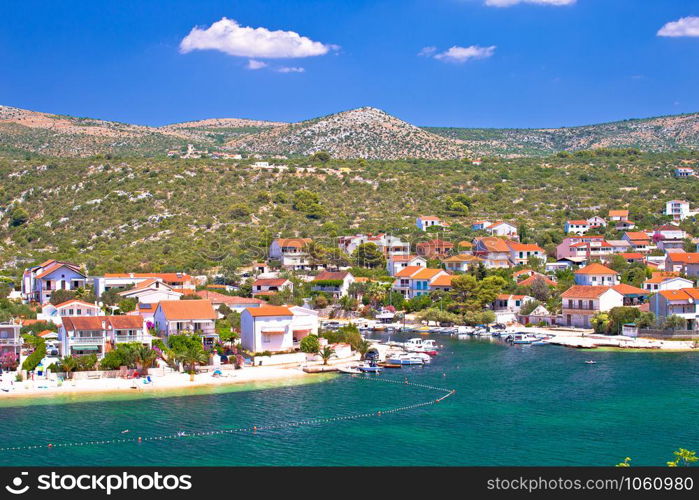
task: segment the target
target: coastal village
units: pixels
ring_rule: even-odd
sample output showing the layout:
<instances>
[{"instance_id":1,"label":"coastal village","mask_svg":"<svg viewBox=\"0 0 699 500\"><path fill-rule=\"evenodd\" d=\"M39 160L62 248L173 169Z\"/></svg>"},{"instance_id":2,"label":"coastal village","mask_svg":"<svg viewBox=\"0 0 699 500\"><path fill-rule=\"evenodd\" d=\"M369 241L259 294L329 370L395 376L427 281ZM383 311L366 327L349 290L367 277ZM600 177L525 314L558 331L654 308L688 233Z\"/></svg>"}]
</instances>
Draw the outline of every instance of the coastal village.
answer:
<instances>
[{"instance_id":1,"label":"coastal village","mask_svg":"<svg viewBox=\"0 0 699 500\"><path fill-rule=\"evenodd\" d=\"M340 235L330 249L311 238L283 234L271 241L265 258L240 269L236 280L227 280L217 274L193 276L185 272L134 272L93 275L80 263L51 259L28 268L7 293L8 299L24 306L24 312L0 324L0 361L3 371L3 392L20 394L46 390L138 388L184 384L181 371L189 372L192 383L224 383L296 376L306 372L343 371L380 371L380 365L427 364L436 351L434 340L416 338L402 345L366 337L369 332L443 333L456 337L489 336L511 344L556 344L577 348L605 348L695 350L699 336L699 239L680 228L681 221L698 215L686 200L668 200L663 213L666 223L653 227L638 227L627 207L564 222L565 239L552 252L523 239L516 224L499 220L475 220L467 222L476 235L472 240L452 241L449 237L451 220L429 215L416 216L415 227L425 237L413 242L387 233ZM685 167L675 175L688 178Z\"/></svg>"}]
</instances>

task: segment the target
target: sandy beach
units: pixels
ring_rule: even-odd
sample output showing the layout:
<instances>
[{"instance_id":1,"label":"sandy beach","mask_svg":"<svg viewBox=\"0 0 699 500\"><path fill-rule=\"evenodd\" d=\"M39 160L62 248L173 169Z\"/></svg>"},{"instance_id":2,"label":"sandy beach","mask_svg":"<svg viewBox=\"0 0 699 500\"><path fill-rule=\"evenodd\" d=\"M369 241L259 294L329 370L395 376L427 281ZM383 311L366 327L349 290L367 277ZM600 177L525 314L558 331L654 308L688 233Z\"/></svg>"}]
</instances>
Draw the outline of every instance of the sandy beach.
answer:
<instances>
[{"instance_id":1,"label":"sandy beach","mask_svg":"<svg viewBox=\"0 0 699 500\"><path fill-rule=\"evenodd\" d=\"M53 375L48 379L38 378L21 382L15 382L13 374L4 374L1 384L0 400L11 398L15 398L97 393L145 393L169 390L252 383L287 380L315 376L304 372L300 367L268 366L257 366L234 370L224 370L222 376L213 376L211 372L197 374L192 382L188 373L176 373L154 374L152 370L150 376L151 382L146 384L144 378L133 379L111 378L64 380L60 383Z\"/></svg>"}]
</instances>

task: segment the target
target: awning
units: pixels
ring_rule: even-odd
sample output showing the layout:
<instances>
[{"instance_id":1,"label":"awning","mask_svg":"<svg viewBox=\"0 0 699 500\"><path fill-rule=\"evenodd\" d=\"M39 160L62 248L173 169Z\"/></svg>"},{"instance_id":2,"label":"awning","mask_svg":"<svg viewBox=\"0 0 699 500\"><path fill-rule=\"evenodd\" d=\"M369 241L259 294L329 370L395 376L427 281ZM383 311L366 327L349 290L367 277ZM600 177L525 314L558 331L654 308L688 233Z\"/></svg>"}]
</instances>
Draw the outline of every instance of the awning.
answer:
<instances>
[{"instance_id":1,"label":"awning","mask_svg":"<svg viewBox=\"0 0 699 500\"><path fill-rule=\"evenodd\" d=\"M99 347L97 346L92 345L82 346L77 346L75 345L71 347L74 350L79 350L83 351L88 350L95 350L95 351L99 350Z\"/></svg>"},{"instance_id":2,"label":"awning","mask_svg":"<svg viewBox=\"0 0 699 500\"><path fill-rule=\"evenodd\" d=\"M262 330L262 332L260 333L267 334L284 334L285 332L285 330Z\"/></svg>"},{"instance_id":3,"label":"awning","mask_svg":"<svg viewBox=\"0 0 699 500\"><path fill-rule=\"evenodd\" d=\"M310 329L303 329L299 330L295 329L293 331L294 334L309 334L313 331Z\"/></svg>"}]
</instances>

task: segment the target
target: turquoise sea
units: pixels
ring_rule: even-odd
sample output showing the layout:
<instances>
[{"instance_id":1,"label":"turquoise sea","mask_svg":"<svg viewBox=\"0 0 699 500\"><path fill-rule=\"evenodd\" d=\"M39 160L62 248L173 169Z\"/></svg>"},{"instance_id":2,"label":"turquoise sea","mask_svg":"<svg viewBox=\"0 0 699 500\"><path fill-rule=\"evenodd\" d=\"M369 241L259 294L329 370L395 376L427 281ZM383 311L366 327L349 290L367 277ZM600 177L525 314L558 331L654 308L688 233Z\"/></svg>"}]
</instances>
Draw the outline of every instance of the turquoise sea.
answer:
<instances>
[{"instance_id":1,"label":"turquoise sea","mask_svg":"<svg viewBox=\"0 0 699 500\"><path fill-rule=\"evenodd\" d=\"M375 412L432 400L444 394L405 384L382 383L338 375L309 378L312 383L207 389L149 397L114 396L106 400L96 396L9 402L0 400L0 417L3 425L0 447L39 445L38 450L0 451L0 465L177 465L181 466L244 465L612 465L630 456L634 465L664 465L679 446L699 451L699 353L682 353L581 351L551 346L510 346L489 341L459 341L444 337L435 337L444 347L430 366L385 371L382 378L456 389L456 394L442 402L403 412L379 415ZM154 436L280 424L315 418L336 417L365 412L372 417L263 431L114 444L47 448L45 444ZM598 361L595 365L584 364L589 358Z\"/></svg>"}]
</instances>

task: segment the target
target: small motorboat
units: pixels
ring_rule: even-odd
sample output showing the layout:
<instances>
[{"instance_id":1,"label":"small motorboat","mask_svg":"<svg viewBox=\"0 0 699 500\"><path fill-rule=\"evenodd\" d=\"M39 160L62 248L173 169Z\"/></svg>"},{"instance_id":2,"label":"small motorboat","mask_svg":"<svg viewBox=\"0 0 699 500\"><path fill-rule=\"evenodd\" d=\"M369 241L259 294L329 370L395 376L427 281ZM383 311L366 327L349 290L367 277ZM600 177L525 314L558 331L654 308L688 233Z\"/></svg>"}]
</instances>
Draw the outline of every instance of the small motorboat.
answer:
<instances>
[{"instance_id":1,"label":"small motorboat","mask_svg":"<svg viewBox=\"0 0 699 500\"><path fill-rule=\"evenodd\" d=\"M338 367L338 371L342 373L351 374L359 374L363 372L358 368L353 366L340 366L342 367Z\"/></svg>"},{"instance_id":2,"label":"small motorboat","mask_svg":"<svg viewBox=\"0 0 699 500\"><path fill-rule=\"evenodd\" d=\"M371 373L381 373L382 369L381 367L375 364L371 364L367 363L368 364L358 365L357 368L360 372Z\"/></svg>"},{"instance_id":3,"label":"small motorboat","mask_svg":"<svg viewBox=\"0 0 699 500\"><path fill-rule=\"evenodd\" d=\"M530 345L535 342L538 342L539 340L536 336L526 333L519 333L512 336L511 339L508 336L508 341L516 345Z\"/></svg>"},{"instance_id":4,"label":"small motorboat","mask_svg":"<svg viewBox=\"0 0 699 500\"><path fill-rule=\"evenodd\" d=\"M384 368L394 369L401 368L403 364L386 362L382 362L377 364L377 366Z\"/></svg>"},{"instance_id":5,"label":"small motorboat","mask_svg":"<svg viewBox=\"0 0 699 500\"><path fill-rule=\"evenodd\" d=\"M586 359L585 364L597 364L597 362L593 360L587 360Z\"/></svg>"}]
</instances>

